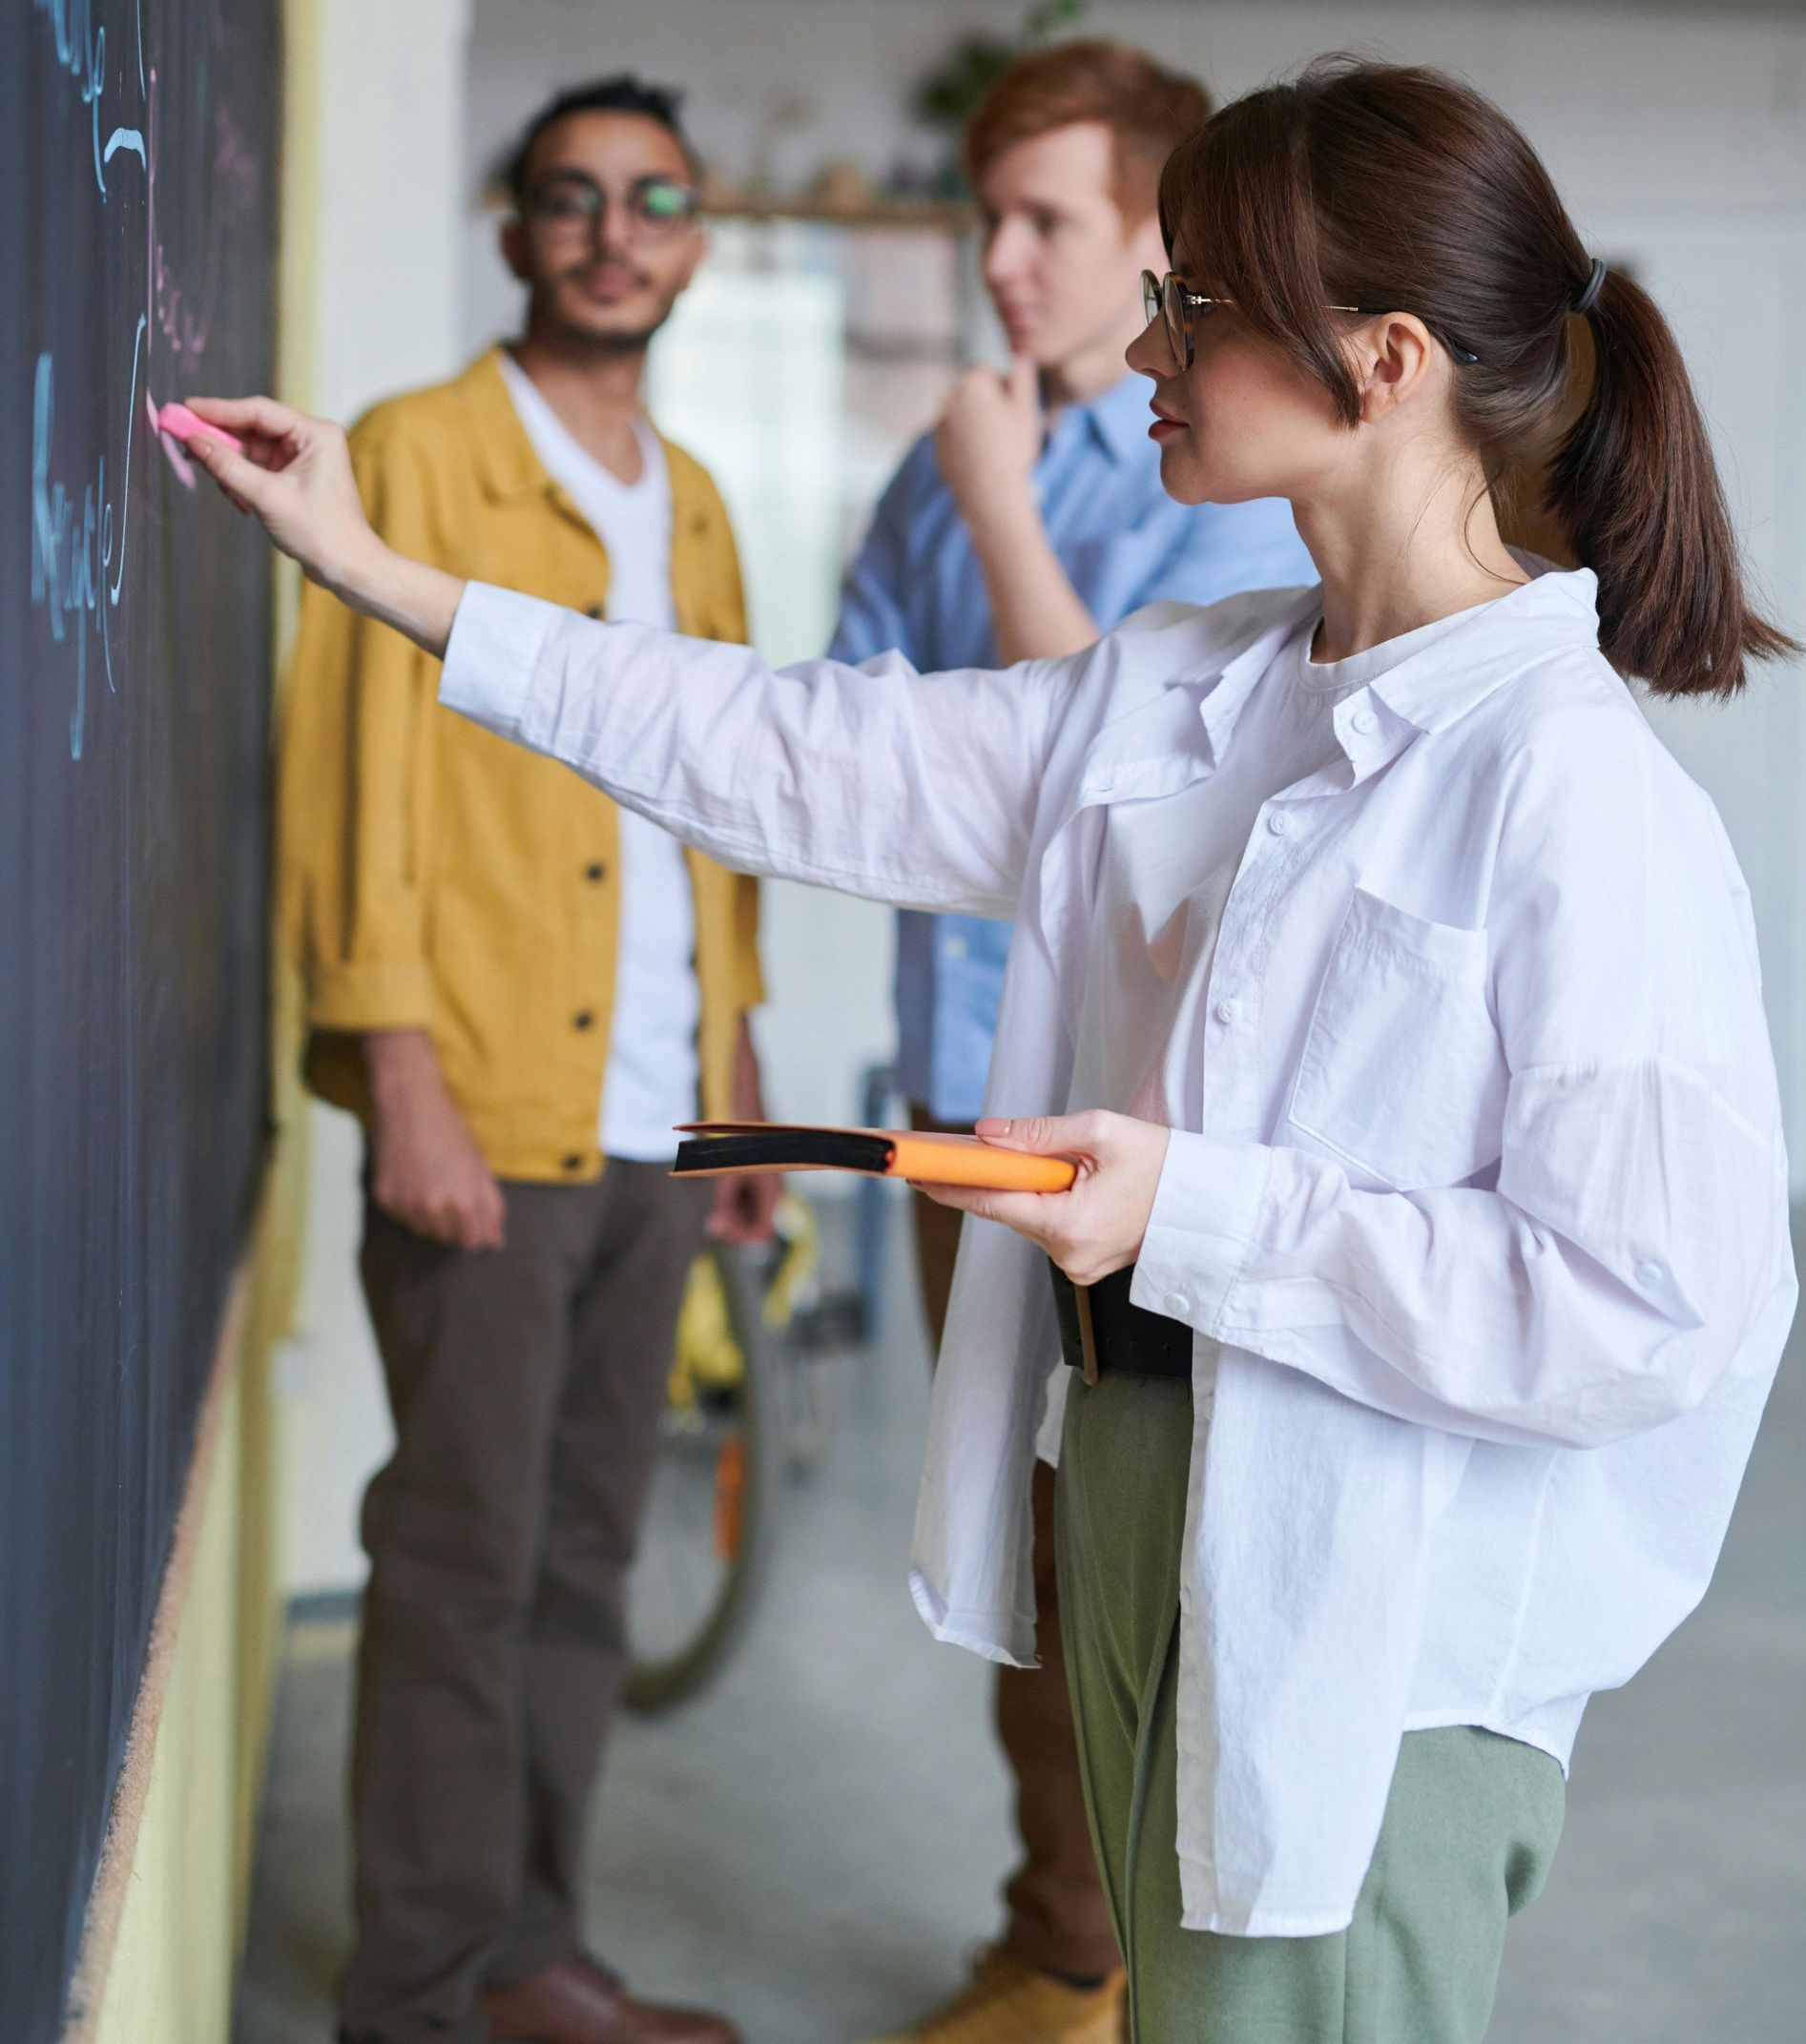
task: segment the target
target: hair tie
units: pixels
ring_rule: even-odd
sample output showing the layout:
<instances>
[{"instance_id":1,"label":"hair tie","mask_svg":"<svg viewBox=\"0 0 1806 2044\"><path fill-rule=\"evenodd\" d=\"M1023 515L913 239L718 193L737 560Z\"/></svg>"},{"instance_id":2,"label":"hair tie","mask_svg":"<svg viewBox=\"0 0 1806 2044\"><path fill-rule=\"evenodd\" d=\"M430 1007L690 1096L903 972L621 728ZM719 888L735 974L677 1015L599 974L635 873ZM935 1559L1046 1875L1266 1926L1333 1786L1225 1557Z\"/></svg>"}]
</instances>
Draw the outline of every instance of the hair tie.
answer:
<instances>
[{"instance_id":1,"label":"hair tie","mask_svg":"<svg viewBox=\"0 0 1806 2044\"><path fill-rule=\"evenodd\" d=\"M1592 260L1589 279L1572 306L1572 312L1577 316L1584 316L1590 312L1598 298L1607 275L1607 264L1595 257Z\"/></svg>"}]
</instances>

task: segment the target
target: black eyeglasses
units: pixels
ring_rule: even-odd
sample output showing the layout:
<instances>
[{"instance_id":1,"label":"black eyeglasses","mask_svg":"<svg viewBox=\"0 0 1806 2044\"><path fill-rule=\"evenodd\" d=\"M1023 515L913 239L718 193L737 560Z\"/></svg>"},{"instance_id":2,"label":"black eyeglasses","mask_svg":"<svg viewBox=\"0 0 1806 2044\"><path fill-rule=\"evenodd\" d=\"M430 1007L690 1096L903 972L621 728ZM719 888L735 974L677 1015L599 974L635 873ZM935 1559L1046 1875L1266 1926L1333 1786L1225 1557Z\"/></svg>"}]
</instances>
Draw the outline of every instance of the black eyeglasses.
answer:
<instances>
[{"instance_id":1,"label":"black eyeglasses","mask_svg":"<svg viewBox=\"0 0 1806 2044\"><path fill-rule=\"evenodd\" d=\"M1235 300L1195 293L1176 275L1169 272L1162 278L1146 269L1142 273L1143 312L1149 325L1161 319L1175 359L1188 370L1194 362L1195 318L1217 306L1234 305ZM1480 358L1472 351L1442 335L1437 336L1457 362L1463 366L1476 364ZM1392 308L1334 303L1324 309L1371 317Z\"/></svg>"},{"instance_id":2,"label":"black eyeglasses","mask_svg":"<svg viewBox=\"0 0 1806 2044\"><path fill-rule=\"evenodd\" d=\"M699 196L694 188L669 175L654 175L638 178L618 195L612 195L587 176L575 172L554 172L526 194L523 211L549 237L571 238L592 235L603 220L611 204L623 207L636 237L651 240L667 237L695 219L699 209Z\"/></svg>"}]
</instances>

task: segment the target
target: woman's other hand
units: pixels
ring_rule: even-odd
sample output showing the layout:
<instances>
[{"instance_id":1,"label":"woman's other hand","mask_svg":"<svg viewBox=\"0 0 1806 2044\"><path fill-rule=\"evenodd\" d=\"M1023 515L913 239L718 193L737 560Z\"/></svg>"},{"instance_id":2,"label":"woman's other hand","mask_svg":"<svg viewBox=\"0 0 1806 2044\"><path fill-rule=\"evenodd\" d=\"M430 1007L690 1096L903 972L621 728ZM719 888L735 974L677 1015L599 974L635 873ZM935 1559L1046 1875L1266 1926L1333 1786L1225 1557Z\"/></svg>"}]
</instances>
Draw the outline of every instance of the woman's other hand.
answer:
<instances>
[{"instance_id":1,"label":"woman's other hand","mask_svg":"<svg viewBox=\"0 0 1806 2044\"><path fill-rule=\"evenodd\" d=\"M980 1120L976 1131L981 1138L1015 1149L1066 1155L1079 1160L1079 1176L1070 1189L1053 1193L1024 1193L924 1184L919 1188L938 1202L1007 1226L1040 1247L1075 1285L1091 1285L1134 1262L1139 1254L1166 1157L1170 1132L1166 1126L1100 1109L1070 1116Z\"/></svg>"}]
</instances>

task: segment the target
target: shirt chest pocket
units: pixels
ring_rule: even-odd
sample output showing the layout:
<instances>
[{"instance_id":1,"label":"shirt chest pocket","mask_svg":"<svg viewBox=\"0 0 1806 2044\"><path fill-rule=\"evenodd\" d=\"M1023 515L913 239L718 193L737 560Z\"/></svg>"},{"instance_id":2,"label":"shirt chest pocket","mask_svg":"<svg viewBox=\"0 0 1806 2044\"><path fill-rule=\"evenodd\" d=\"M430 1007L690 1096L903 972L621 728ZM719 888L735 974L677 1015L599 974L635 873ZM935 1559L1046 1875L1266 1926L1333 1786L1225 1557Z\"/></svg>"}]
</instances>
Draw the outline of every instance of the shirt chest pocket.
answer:
<instances>
[{"instance_id":1,"label":"shirt chest pocket","mask_svg":"<svg viewBox=\"0 0 1806 2044\"><path fill-rule=\"evenodd\" d=\"M1313 1012L1287 1109L1287 1136L1296 1146L1334 1155L1361 1187L1414 1190L1463 1184L1498 1161L1507 1072L1486 1001L1485 933L1428 920L1358 888L1337 937Z\"/></svg>"}]
</instances>

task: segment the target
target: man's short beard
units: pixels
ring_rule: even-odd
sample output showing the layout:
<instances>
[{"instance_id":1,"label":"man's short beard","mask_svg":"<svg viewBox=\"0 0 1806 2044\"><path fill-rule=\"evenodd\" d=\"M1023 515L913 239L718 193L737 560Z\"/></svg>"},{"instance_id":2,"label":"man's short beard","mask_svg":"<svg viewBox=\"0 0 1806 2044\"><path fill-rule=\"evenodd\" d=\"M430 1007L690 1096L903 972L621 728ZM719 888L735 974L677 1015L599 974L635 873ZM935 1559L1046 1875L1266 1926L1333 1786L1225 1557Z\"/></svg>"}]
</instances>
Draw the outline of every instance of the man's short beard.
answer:
<instances>
[{"instance_id":1,"label":"man's short beard","mask_svg":"<svg viewBox=\"0 0 1806 2044\"><path fill-rule=\"evenodd\" d=\"M594 352L605 355L624 355L647 352L656 327L628 333L584 334L582 338Z\"/></svg>"},{"instance_id":2,"label":"man's short beard","mask_svg":"<svg viewBox=\"0 0 1806 2044\"><path fill-rule=\"evenodd\" d=\"M654 320L643 327L620 331L602 331L552 318L552 328L567 344L603 356L619 356L645 353L655 335L669 320L675 305L675 297Z\"/></svg>"}]
</instances>

